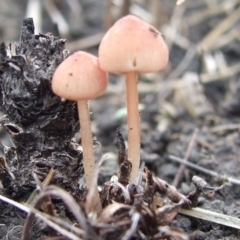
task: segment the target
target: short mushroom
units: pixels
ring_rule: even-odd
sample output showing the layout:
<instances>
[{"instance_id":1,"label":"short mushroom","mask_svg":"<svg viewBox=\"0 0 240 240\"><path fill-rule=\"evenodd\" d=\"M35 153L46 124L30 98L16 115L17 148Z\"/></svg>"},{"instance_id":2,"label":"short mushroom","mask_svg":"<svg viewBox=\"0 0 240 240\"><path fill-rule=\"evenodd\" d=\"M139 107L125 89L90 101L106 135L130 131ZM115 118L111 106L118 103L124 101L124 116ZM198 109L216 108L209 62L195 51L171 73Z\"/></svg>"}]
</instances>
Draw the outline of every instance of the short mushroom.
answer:
<instances>
[{"instance_id":1,"label":"short mushroom","mask_svg":"<svg viewBox=\"0 0 240 240\"><path fill-rule=\"evenodd\" d=\"M167 65L169 56L167 45L159 32L153 27L144 21L137 17L132 15L128 15L117 21L108 31L103 38L99 47L99 57L100 67L106 71L117 74L126 74L126 90L127 100L128 122L128 141L129 145L128 152L128 157L132 164L131 182L133 182L137 176L140 162L140 120L138 106L137 74L140 73L148 73L160 71Z\"/></svg>"},{"instance_id":2,"label":"short mushroom","mask_svg":"<svg viewBox=\"0 0 240 240\"><path fill-rule=\"evenodd\" d=\"M108 81L108 77L107 73L99 68L99 63L98 58L90 54L80 51L79 51L70 56L59 65L56 70L53 76L52 83L52 89L54 93L62 98L73 101L77 101L78 110L79 114L81 137L82 137L83 157L83 162L85 174L86 184L88 188L90 187L92 182L95 170L95 162L94 158L92 134L91 130L90 117L88 105L88 100L101 96L105 91L107 87ZM98 192L96 187L96 189L93 201L95 201L95 210L99 211L101 209L100 200Z\"/></svg>"}]
</instances>

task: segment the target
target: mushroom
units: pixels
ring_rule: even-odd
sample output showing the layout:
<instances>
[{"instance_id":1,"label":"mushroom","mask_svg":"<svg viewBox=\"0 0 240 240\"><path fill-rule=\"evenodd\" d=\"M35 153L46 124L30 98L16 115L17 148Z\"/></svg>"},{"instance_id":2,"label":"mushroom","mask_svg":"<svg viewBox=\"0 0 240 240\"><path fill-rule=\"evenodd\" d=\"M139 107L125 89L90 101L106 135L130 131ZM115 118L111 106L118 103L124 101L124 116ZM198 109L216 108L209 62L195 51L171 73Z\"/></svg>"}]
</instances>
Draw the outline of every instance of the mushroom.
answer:
<instances>
[{"instance_id":1,"label":"mushroom","mask_svg":"<svg viewBox=\"0 0 240 240\"><path fill-rule=\"evenodd\" d=\"M52 89L55 94L67 100L77 101L80 124L80 130L82 139L83 155L83 163L85 174L86 183L88 190L91 185L95 170L95 164L93 148L93 144L90 120L88 101L90 99L96 98L102 95L106 90L108 82L108 74L99 68L99 63L98 58L90 54L80 51L78 51L62 62L57 68L53 76L52 83ZM97 188L97 186L93 199L96 211L101 210L101 204Z\"/></svg>"},{"instance_id":2,"label":"mushroom","mask_svg":"<svg viewBox=\"0 0 240 240\"><path fill-rule=\"evenodd\" d=\"M101 69L116 74L126 74L126 89L127 107L128 115L127 119L128 125L128 141L129 145L128 150L128 158L132 163L132 171L130 181L133 182L137 176L140 162L140 119L138 105L137 74L140 73L148 73L160 71L167 65L169 56L167 45L159 32L155 28L139 18L132 15L127 15L119 20L110 28L101 41L99 48L99 61Z\"/></svg>"}]
</instances>

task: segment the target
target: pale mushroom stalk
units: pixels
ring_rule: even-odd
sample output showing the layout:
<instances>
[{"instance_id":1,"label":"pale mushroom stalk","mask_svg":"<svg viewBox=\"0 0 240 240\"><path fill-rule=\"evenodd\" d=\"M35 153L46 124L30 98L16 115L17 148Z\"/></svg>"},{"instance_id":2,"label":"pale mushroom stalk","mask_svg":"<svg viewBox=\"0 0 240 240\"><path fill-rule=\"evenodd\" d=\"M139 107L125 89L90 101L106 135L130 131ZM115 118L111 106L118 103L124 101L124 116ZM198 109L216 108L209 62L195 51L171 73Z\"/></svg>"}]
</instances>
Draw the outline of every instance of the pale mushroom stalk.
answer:
<instances>
[{"instance_id":1,"label":"pale mushroom stalk","mask_svg":"<svg viewBox=\"0 0 240 240\"><path fill-rule=\"evenodd\" d=\"M168 59L168 51L166 43L159 32L152 26L137 17L132 15L128 15L118 20L108 31L103 38L99 47L99 58L100 68L106 71L117 74L126 74L126 81L128 120L128 157L132 164L131 183L133 183L137 176L140 163L140 116L138 110L137 74L156 72L162 70L167 65Z\"/></svg>"},{"instance_id":2,"label":"pale mushroom stalk","mask_svg":"<svg viewBox=\"0 0 240 240\"><path fill-rule=\"evenodd\" d=\"M80 125L81 138L83 150L83 163L85 175L87 190L94 188L94 193L87 210L89 212L95 211L98 212L101 210L101 202L96 183L93 181L95 172L95 162L93 146L90 117L88 105L88 100L96 98L103 95L107 87L108 81L108 74L99 68L99 63L98 58L88 53L80 51L70 56L61 63L57 68L53 76L52 83L52 89L55 94L65 99L77 102Z\"/></svg>"},{"instance_id":3,"label":"pale mushroom stalk","mask_svg":"<svg viewBox=\"0 0 240 240\"><path fill-rule=\"evenodd\" d=\"M134 181L138 173L139 166L140 160L140 117L138 108L139 102L137 83L138 82L137 75L135 72L128 72L130 73L126 73L126 92L127 104L127 108L128 116L127 114L128 130L128 159L133 163L137 163L132 165L132 168L130 180L132 182Z\"/></svg>"},{"instance_id":4,"label":"pale mushroom stalk","mask_svg":"<svg viewBox=\"0 0 240 240\"><path fill-rule=\"evenodd\" d=\"M81 142L83 150L83 164L84 168L86 185L89 187L92 185L92 181L94 177L95 169L95 161L93 147L93 142L91 128L91 124L89 110L89 101L83 100L78 100L77 102L79 117L81 138ZM95 209L99 212L101 209L101 203L97 188L96 188L94 193L93 204L92 204L94 208ZM88 209L88 211L92 211L94 209Z\"/></svg>"}]
</instances>

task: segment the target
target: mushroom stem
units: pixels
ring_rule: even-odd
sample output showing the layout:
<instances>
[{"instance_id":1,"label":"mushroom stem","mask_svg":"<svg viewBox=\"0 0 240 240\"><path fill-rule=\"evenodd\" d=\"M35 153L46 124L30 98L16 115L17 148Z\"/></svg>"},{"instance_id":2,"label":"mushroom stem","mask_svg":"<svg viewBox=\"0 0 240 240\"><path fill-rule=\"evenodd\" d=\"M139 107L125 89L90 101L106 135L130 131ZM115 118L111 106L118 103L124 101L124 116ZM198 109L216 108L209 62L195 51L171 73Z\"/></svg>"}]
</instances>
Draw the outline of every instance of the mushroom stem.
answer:
<instances>
[{"instance_id":1,"label":"mushroom stem","mask_svg":"<svg viewBox=\"0 0 240 240\"><path fill-rule=\"evenodd\" d=\"M138 98L138 94L137 83L138 83L137 74L134 72L128 72L130 73L126 73L126 92L127 104L127 108L128 116L127 114L128 130L128 159L132 164L132 170L130 180L132 184L136 178L138 174L139 167L140 161L140 117L138 107L139 102Z\"/></svg>"},{"instance_id":2,"label":"mushroom stem","mask_svg":"<svg viewBox=\"0 0 240 240\"><path fill-rule=\"evenodd\" d=\"M83 149L83 163L85 175L86 184L88 189L92 186L92 181L94 178L95 168L95 164L93 146L93 142L91 128L89 109L87 100L78 100L77 102L79 117L80 124L81 140L82 145ZM94 196L92 200L93 202L92 206L94 206L94 210L98 213L101 209L101 203L98 191L97 186L95 188Z\"/></svg>"}]
</instances>

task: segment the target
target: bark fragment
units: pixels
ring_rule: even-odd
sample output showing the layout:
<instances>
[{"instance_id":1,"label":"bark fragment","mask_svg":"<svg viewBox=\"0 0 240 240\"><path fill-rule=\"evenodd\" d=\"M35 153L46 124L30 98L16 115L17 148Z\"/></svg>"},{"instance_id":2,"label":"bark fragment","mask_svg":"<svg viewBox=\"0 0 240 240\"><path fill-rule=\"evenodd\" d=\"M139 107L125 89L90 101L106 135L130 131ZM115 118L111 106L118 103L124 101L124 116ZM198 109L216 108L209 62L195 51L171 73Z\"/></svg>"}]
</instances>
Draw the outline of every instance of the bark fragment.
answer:
<instances>
[{"instance_id":1,"label":"bark fragment","mask_svg":"<svg viewBox=\"0 0 240 240\"><path fill-rule=\"evenodd\" d=\"M8 171L1 169L0 176L4 189L4 194L17 198L23 196L27 191L35 186L32 175L34 171L40 180L44 180L51 168L54 168L55 172L52 183L62 187L69 191L78 198L81 198L78 183L79 178L83 173L83 169L81 161L82 157L82 153L72 140L74 135L79 130L76 103L68 101L63 101L52 92L51 87L51 82L52 76L57 66L67 57L69 53L65 48L65 40L61 39L50 34L51 33L34 35L34 25L32 19L25 19L23 23L20 43L15 46L16 55L12 55L9 49L3 42L0 47L0 109L5 115L0 122L10 135L15 147L10 147L4 146L6 162L11 173L15 175L15 181L10 175Z\"/></svg>"}]
</instances>

